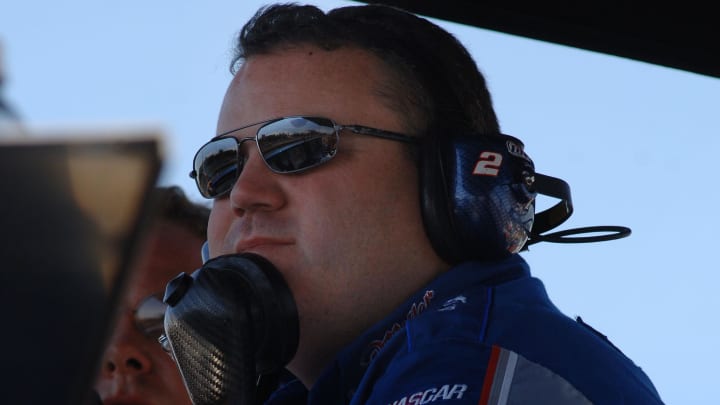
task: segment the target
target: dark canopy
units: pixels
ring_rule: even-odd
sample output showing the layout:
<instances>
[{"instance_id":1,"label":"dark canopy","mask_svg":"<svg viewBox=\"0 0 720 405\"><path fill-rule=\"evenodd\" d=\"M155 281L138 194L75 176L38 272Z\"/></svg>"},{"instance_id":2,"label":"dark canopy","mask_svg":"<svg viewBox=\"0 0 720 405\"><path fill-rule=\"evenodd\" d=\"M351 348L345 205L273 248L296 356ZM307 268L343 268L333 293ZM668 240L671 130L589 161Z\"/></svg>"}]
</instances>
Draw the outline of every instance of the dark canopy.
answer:
<instances>
[{"instance_id":1,"label":"dark canopy","mask_svg":"<svg viewBox=\"0 0 720 405\"><path fill-rule=\"evenodd\" d=\"M490 2L478 0L384 0L380 1L360 1L364 3L378 3L394 5L415 13L426 16L535 39L618 56L720 78L720 25L711 17L715 15L713 2L688 1L680 2L597 1L585 2Z\"/></svg>"}]
</instances>

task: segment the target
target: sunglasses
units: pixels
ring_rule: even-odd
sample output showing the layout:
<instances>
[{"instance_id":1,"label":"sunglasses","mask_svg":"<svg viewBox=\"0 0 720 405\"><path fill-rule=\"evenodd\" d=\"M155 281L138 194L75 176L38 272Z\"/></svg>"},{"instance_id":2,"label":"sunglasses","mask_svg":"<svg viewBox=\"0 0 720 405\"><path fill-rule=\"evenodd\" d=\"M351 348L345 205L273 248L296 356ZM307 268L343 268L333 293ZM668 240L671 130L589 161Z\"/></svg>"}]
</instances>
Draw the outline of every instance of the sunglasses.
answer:
<instances>
[{"instance_id":1,"label":"sunglasses","mask_svg":"<svg viewBox=\"0 0 720 405\"><path fill-rule=\"evenodd\" d=\"M159 294L153 294L143 299L135 309L133 314L135 325L140 331L148 337L157 340L164 332L164 317L167 306L161 299Z\"/></svg>"},{"instance_id":2,"label":"sunglasses","mask_svg":"<svg viewBox=\"0 0 720 405\"><path fill-rule=\"evenodd\" d=\"M215 137L199 149L195 156L190 177L194 179L201 195L210 199L221 197L229 193L243 169L248 157L241 150L241 145L246 141L254 140L262 158L271 171L281 174L298 173L326 163L337 154L340 131L347 130L353 133L408 143L416 143L419 138L359 125L340 125L328 118L303 116L290 116L258 122L228 131ZM254 137L234 137L229 134L260 124Z\"/></svg>"}]
</instances>

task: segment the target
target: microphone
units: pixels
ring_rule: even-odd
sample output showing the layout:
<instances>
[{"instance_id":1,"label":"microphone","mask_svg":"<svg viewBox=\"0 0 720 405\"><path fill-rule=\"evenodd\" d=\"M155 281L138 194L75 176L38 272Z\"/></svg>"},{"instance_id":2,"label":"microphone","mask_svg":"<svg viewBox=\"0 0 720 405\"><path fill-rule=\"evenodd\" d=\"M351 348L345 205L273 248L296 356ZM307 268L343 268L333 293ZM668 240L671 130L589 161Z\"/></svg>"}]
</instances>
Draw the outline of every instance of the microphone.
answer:
<instances>
[{"instance_id":1,"label":"microphone","mask_svg":"<svg viewBox=\"0 0 720 405\"><path fill-rule=\"evenodd\" d=\"M209 260L191 275L181 273L167 284L163 301L168 305L164 318L164 334L160 343L175 361L193 403L197 405L263 403L268 392L263 381L267 376L272 383L273 378L294 356L298 344L299 324L296 305L290 290L279 271L266 259L258 255L245 253L220 256Z\"/></svg>"}]
</instances>

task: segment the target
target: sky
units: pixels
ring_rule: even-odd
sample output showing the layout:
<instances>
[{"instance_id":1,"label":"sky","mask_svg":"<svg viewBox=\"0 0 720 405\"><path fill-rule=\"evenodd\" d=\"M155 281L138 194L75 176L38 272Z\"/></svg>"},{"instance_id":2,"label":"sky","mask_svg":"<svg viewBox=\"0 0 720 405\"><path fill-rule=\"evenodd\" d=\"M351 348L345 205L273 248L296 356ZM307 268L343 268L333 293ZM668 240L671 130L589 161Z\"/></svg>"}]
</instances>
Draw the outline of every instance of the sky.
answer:
<instances>
[{"instance_id":1,"label":"sky","mask_svg":"<svg viewBox=\"0 0 720 405\"><path fill-rule=\"evenodd\" d=\"M469 49L488 82L503 132L522 139L539 172L566 180L571 186L575 214L557 230L594 225L622 225L632 228L632 235L620 240L587 244L536 244L523 254L535 275L544 281L552 300L566 315L581 317L604 334L649 375L667 404L707 404L716 401L720 303L718 267L712 252L717 248L719 219L711 205L720 200L716 163L720 140L720 79L612 56L435 20L454 34ZM27 127L36 132L51 128L100 128L122 126L161 128L164 134L164 168L159 183L180 185L193 200L202 201L188 175L195 150L214 134L219 107L230 77L228 69L232 41L244 22L265 2L257 0L200 2L67 0L62 2L26 0L5 4L0 15L0 37L6 81L4 99L14 107ZM324 0L313 3L325 9L357 2ZM539 200L540 208L554 202Z\"/></svg>"}]
</instances>

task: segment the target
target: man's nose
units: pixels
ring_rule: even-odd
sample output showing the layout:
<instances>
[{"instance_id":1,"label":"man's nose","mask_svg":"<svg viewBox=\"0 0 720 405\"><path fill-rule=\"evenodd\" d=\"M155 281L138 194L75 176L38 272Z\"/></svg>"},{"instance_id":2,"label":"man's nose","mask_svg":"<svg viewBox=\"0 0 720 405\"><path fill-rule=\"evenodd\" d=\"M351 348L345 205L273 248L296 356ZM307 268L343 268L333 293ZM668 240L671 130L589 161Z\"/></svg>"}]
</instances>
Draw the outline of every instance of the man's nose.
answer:
<instances>
[{"instance_id":1,"label":"man's nose","mask_svg":"<svg viewBox=\"0 0 720 405\"><path fill-rule=\"evenodd\" d=\"M127 343L122 343L110 348L105 354L103 361L103 368L102 373L106 375L121 374L129 375L149 373L152 369L152 362L149 356L145 354L134 345Z\"/></svg>"},{"instance_id":2,"label":"man's nose","mask_svg":"<svg viewBox=\"0 0 720 405\"><path fill-rule=\"evenodd\" d=\"M274 210L284 205L285 199L281 189L275 180L277 175L272 172L266 165L258 150L252 145L254 148L248 151L248 155L243 169L236 180L230 195L230 199L234 210L241 212L256 210Z\"/></svg>"}]
</instances>

